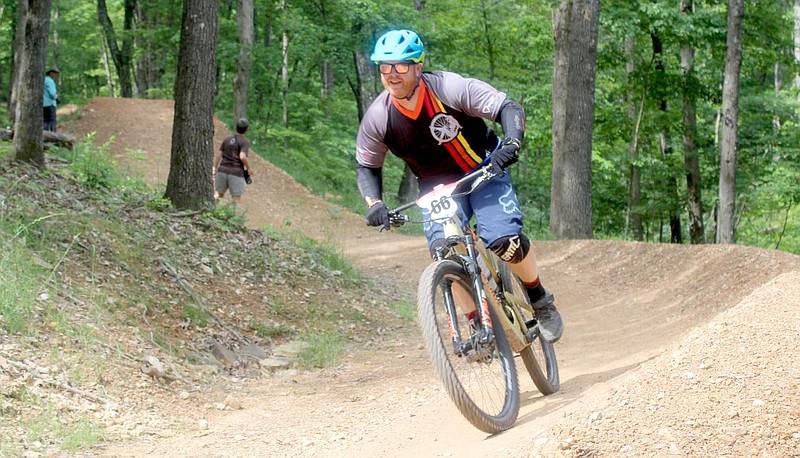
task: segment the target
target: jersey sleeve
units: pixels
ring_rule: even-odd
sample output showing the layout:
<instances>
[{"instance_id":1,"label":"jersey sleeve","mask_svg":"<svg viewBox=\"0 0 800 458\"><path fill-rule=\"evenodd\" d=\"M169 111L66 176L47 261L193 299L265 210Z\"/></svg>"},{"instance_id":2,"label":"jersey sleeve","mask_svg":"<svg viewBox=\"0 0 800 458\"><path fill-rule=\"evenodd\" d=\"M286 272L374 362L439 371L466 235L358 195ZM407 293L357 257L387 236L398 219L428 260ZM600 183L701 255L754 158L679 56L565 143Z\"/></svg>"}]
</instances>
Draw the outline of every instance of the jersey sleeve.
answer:
<instances>
[{"instance_id":1,"label":"jersey sleeve","mask_svg":"<svg viewBox=\"0 0 800 458\"><path fill-rule=\"evenodd\" d=\"M496 89L487 83L474 78L467 78L451 72L431 72L426 79L426 83L430 85L433 92L438 95L443 103L472 116L487 119L491 121L496 121L502 105L506 98L506 94Z\"/></svg>"},{"instance_id":2,"label":"jersey sleeve","mask_svg":"<svg viewBox=\"0 0 800 458\"><path fill-rule=\"evenodd\" d=\"M388 120L388 112L387 112L389 100L388 93L384 92L376 98L365 114L361 122L356 139L356 160L359 165L370 168L381 168L389 150L387 146L384 142Z\"/></svg>"}]
</instances>

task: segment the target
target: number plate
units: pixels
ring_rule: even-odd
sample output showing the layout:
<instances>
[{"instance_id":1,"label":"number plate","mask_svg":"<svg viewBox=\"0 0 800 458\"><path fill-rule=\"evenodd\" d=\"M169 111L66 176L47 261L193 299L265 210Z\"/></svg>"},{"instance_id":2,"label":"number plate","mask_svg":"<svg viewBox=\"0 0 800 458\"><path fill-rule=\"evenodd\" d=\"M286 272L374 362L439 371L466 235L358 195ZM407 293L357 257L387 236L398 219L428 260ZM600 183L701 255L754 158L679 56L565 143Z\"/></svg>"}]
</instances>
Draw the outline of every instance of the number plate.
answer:
<instances>
[{"instance_id":1,"label":"number plate","mask_svg":"<svg viewBox=\"0 0 800 458\"><path fill-rule=\"evenodd\" d=\"M432 220L443 220L455 215L458 210L458 206L456 202L451 196L456 187L455 183L445 185L438 185L430 192L422 196L416 201L417 205L430 211Z\"/></svg>"}]
</instances>

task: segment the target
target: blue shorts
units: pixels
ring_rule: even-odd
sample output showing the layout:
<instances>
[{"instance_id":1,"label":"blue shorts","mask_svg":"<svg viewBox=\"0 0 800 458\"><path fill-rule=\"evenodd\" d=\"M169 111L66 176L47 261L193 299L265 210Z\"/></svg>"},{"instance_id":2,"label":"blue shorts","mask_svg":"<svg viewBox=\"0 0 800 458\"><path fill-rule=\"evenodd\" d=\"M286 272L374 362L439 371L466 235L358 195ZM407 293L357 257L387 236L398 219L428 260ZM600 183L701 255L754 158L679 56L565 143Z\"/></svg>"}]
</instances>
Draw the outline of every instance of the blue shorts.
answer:
<instances>
[{"instance_id":1,"label":"blue shorts","mask_svg":"<svg viewBox=\"0 0 800 458\"><path fill-rule=\"evenodd\" d=\"M502 177L494 177L479 189L468 195L456 198L465 226L475 215L478 235L487 247L501 237L521 234L523 227L521 209L514 189L507 171ZM443 228L440 223L428 221L423 225L428 242L428 248L432 249L433 242L444 238ZM423 220L428 220L430 211L423 207Z\"/></svg>"}]
</instances>

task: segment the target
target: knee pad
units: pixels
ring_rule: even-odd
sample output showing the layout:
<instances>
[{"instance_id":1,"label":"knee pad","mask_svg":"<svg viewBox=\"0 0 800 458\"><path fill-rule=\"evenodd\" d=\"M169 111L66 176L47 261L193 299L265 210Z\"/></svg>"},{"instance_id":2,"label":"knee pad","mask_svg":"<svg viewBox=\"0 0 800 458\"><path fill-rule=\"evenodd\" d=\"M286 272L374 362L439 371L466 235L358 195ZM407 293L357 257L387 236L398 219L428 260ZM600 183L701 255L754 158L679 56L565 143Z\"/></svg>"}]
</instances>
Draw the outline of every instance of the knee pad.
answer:
<instances>
[{"instance_id":1,"label":"knee pad","mask_svg":"<svg viewBox=\"0 0 800 458\"><path fill-rule=\"evenodd\" d=\"M522 261L528 253L530 249L530 242L524 234L520 233L521 234L510 236L505 236L498 239L492 243L488 248L504 261L514 264L516 264Z\"/></svg>"}]
</instances>

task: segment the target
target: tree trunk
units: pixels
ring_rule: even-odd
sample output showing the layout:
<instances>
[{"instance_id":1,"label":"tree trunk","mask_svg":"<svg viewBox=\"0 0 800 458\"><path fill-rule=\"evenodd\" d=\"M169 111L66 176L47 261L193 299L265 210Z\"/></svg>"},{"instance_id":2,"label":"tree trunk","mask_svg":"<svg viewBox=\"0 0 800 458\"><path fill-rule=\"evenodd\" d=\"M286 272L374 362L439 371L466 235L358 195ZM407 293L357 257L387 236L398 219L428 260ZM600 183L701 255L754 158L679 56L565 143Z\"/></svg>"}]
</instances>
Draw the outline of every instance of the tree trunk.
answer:
<instances>
[{"instance_id":1,"label":"tree trunk","mask_svg":"<svg viewBox=\"0 0 800 458\"><path fill-rule=\"evenodd\" d=\"M216 67L217 38L219 14L217 0L185 0L184 2L175 90L175 107L172 136L171 161L165 197L171 200L176 207L182 209L200 209L213 202L213 189L211 175L213 152L214 126L213 122Z\"/></svg>"},{"instance_id":2,"label":"tree trunk","mask_svg":"<svg viewBox=\"0 0 800 458\"><path fill-rule=\"evenodd\" d=\"M18 94L19 75L21 72L21 60L23 51L25 44L25 27L28 8L28 0L19 0L18 6L18 10L14 41L14 56L10 84L10 94L7 107L11 122L14 123L15 119Z\"/></svg>"},{"instance_id":3,"label":"tree trunk","mask_svg":"<svg viewBox=\"0 0 800 458\"><path fill-rule=\"evenodd\" d=\"M328 59L324 59L320 64L320 97L326 109L326 116L329 120L333 115L333 111L329 101L333 96L335 88L335 77L332 62Z\"/></svg>"},{"instance_id":4,"label":"tree trunk","mask_svg":"<svg viewBox=\"0 0 800 458\"><path fill-rule=\"evenodd\" d=\"M282 84L281 85L282 115L282 124L284 128L288 128L288 93L289 71L288 66L289 62L288 53L289 42L288 33L285 24L282 31L282 54L281 77ZM288 9L286 0L283 0L282 5L284 16L288 14ZM285 16L283 20L288 20Z\"/></svg>"},{"instance_id":5,"label":"tree trunk","mask_svg":"<svg viewBox=\"0 0 800 458\"><path fill-rule=\"evenodd\" d=\"M108 48L117 71L122 97L130 98L133 97L133 91L131 79L131 57L132 53L131 46L132 41L130 32L132 28L134 12L135 0L124 0L124 23L123 30L126 32L121 47L118 45L113 25L108 15L106 3L106 0L97 0L97 6L98 22L103 30Z\"/></svg>"},{"instance_id":6,"label":"tree trunk","mask_svg":"<svg viewBox=\"0 0 800 458\"><path fill-rule=\"evenodd\" d=\"M274 98L275 90L275 85L272 84L273 78L256 78L254 81L254 86L256 102L255 113L262 122L263 125L268 125L270 120ZM272 46L273 24L268 16L265 25L264 23L263 39L261 47L266 50ZM260 29L256 27L256 34ZM268 64L266 68L271 68ZM257 14L255 17L259 17Z\"/></svg>"},{"instance_id":7,"label":"tree trunk","mask_svg":"<svg viewBox=\"0 0 800 458\"><path fill-rule=\"evenodd\" d=\"M660 133L660 147L664 163L670 174L665 181L665 191L669 199L668 212L670 227L670 239L671 243L682 243L682 231L679 210L676 204L680 201L677 180L671 173L672 169L671 165L671 158L673 151L669 143L670 130L664 126ZM663 112L667 112L667 104L665 99L660 106Z\"/></svg>"},{"instance_id":8,"label":"tree trunk","mask_svg":"<svg viewBox=\"0 0 800 458\"><path fill-rule=\"evenodd\" d=\"M492 40L492 35L490 32L490 24L488 15L489 11L494 5L487 5L485 0L481 0L481 9L484 37L486 43L487 55L487 59L489 66L489 82L493 81L495 77L496 61L493 41Z\"/></svg>"},{"instance_id":9,"label":"tree trunk","mask_svg":"<svg viewBox=\"0 0 800 458\"><path fill-rule=\"evenodd\" d=\"M52 30L52 34L51 42L48 47L49 49L49 55L51 59L50 65L57 65L60 60L59 57L59 43L58 24L60 16L57 3L53 9L52 7L50 29ZM47 59L46 57L45 62L46 67L48 67Z\"/></svg>"},{"instance_id":10,"label":"tree trunk","mask_svg":"<svg viewBox=\"0 0 800 458\"><path fill-rule=\"evenodd\" d=\"M625 52L628 57L626 65L626 72L628 83L630 88L627 95L628 101L628 117L631 122L633 134L629 146L630 174L629 183L628 214L633 235L633 240L643 241L643 232L641 208L641 179L640 168L637 163L638 155L638 144L640 123L644 107L644 100L646 96L646 91L642 91L641 105L638 112L636 106L636 97L634 92L635 50L635 35L627 35L625 42ZM626 219L626 237L628 222Z\"/></svg>"},{"instance_id":11,"label":"tree trunk","mask_svg":"<svg viewBox=\"0 0 800 458\"><path fill-rule=\"evenodd\" d=\"M104 32L101 30L100 32L102 36L101 42L103 53L103 61L106 79L106 83L109 89L111 97L117 97L117 93L116 84L114 83L113 76L111 71L110 58L107 43Z\"/></svg>"},{"instance_id":12,"label":"tree trunk","mask_svg":"<svg viewBox=\"0 0 800 458\"><path fill-rule=\"evenodd\" d=\"M41 168L45 167L44 151L42 138L43 124L43 99L45 64L48 41L52 0L32 0L23 20L25 31L22 50L19 63L18 93L14 129L14 138L13 145L17 160L32 163Z\"/></svg>"},{"instance_id":13,"label":"tree trunk","mask_svg":"<svg viewBox=\"0 0 800 458\"><path fill-rule=\"evenodd\" d=\"M555 11L554 20L553 133L553 159L550 230L558 239L592 238L592 198L591 165L594 100L597 54L597 40L600 4L598 0L563 0Z\"/></svg>"},{"instance_id":14,"label":"tree trunk","mask_svg":"<svg viewBox=\"0 0 800 458\"><path fill-rule=\"evenodd\" d=\"M795 62L800 62L800 0L794 0L794 32L793 36L794 42L794 54ZM795 74L794 85L795 88L800 88L800 72ZM798 97L800 97L800 92L798 92Z\"/></svg>"},{"instance_id":15,"label":"tree trunk","mask_svg":"<svg viewBox=\"0 0 800 458\"><path fill-rule=\"evenodd\" d=\"M282 63L281 72L282 82L281 86L282 114L282 124L285 130L288 128L288 109L289 77L289 70L288 66L289 60L288 55L289 39L286 24L284 24L282 32ZM288 20L287 16L288 14L287 0L283 0L282 5L284 21ZM284 136L283 142L284 144L284 149L289 149L289 136Z\"/></svg>"},{"instance_id":16,"label":"tree trunk","mask_svg":"<svg viewBox=\"0 0 800 458\"><path fill-rule=\"evenodd\" d=\"M377 95L375 72L372 63L368 60L367 56L359 52L354 52L353 57L355 69L356 81L349 81L350 86L356 100L358 113L358 120L361 121L366 111Z\"/></svg>"},{"instance_id":17,"label":"tree trunk","mask_svg":"<svg viewBox=\"0 0 800 458\"><path fill-rule=\"evenodd\" d=\"M774 65L774 93L776 98L780 97L781 87L782 89L782 73L780 63L776 62ZM773 120L773 125L775 134L776 133L781 130L782 121L781 123L780 113L774 115Z\"/></svg>"},{"instance_id":18,"label":"tree trunk","mask_svg":"<svg viewBox=\"0 0 800 458\"><path fill-rule=\"evenodd\" d=\"M668 209L670 225L670 239L672 243L682 243L682 234L678 202L680 202L676 179L672 173L671 158L673 153L670 143L670 131L668 125L664 120L668 120L668 102L666 98L662 98L660 105L660 110L662 114L660 123L659 142L661 157L668 175L663 181L664 194L668 196ZM652 32L651 36L656 69L663 81L667 81L667 77L665 67L663 61L663 48L661 40L656 32Z\"/></svg>"},{"instance_id":19,"label":"tree trunk","mask_svg":"<svg viewBox=\"0 0 800 458\"><path fill-rule=\"evenodd\" d=\"M237 65L237 72L233 82L233 107L234 121L243 118L248 118L247 101L248 103L248 90L250 82L253 56L252 52L254 39L254 11L253 0L239 0L237 11L238 27L239 49Z\"/></svg>"},{"instance_id":20,"label":"tree trunk","mask_svg":"<svg viewBox=\"0 0 800 458\"><path fill-rule=\"evenodd\" d=\"M697 148L697 124L695 94L696 80L693 67L694 49L690 42L685 42L681 50L681 63L684 81L683 88L683 139L685 171L687 186L687 204L690 240L692 244L701 244L705 242L701 193L701 178ZM681 6L681 15L691 15L694 11L694 0L683 0Z\"/></svg>"},{"instance_id":21,"label":"tree trunk","mask_svg":"<svg viewBox=\"0 0 800 458\"><path fill-rule=\"evenodd\" d=\"M419 190L418 181L408 165L406 164L404 169L403 176L400 183L398 191L398 200L402 203L408 202L416 199L419 195Z\"/></svg>"},{"instance_id":22,"label":"tree trunk","mask_svg":"<svg viewBox=\"0 0 800 458\"><path fill-rule=\"evenodd\" d=\"M729 0L728 4L727 25L728 23L726 64L722 98L722 112L723 120L720 165L719 194L719 210L716 239L716 243L734 243L735 239L736 181L738 129L738 107L740 71L742 56L742 19L744 12L744 0Z\"/></svg>"},{"instance_id":23,"label":"tree trunk","mask_svg":"<svg viewBox=\"0 0 800 458\"><path fill-rule=\"evenodd\" d=\"M145 34L137 33L134 39L134 46L137 50L137 57L133 66L133 71L136 88L137 97L152 97L151 90L158 88L161 78L165 71L164 64L167 60L163 44ZM172 23L171 17L162 17L156 7L156 0L138 0L134 14L134 23L136 29L144 31L152 30L158 27L170 27Z\"/></svg>"}]
</instances>

